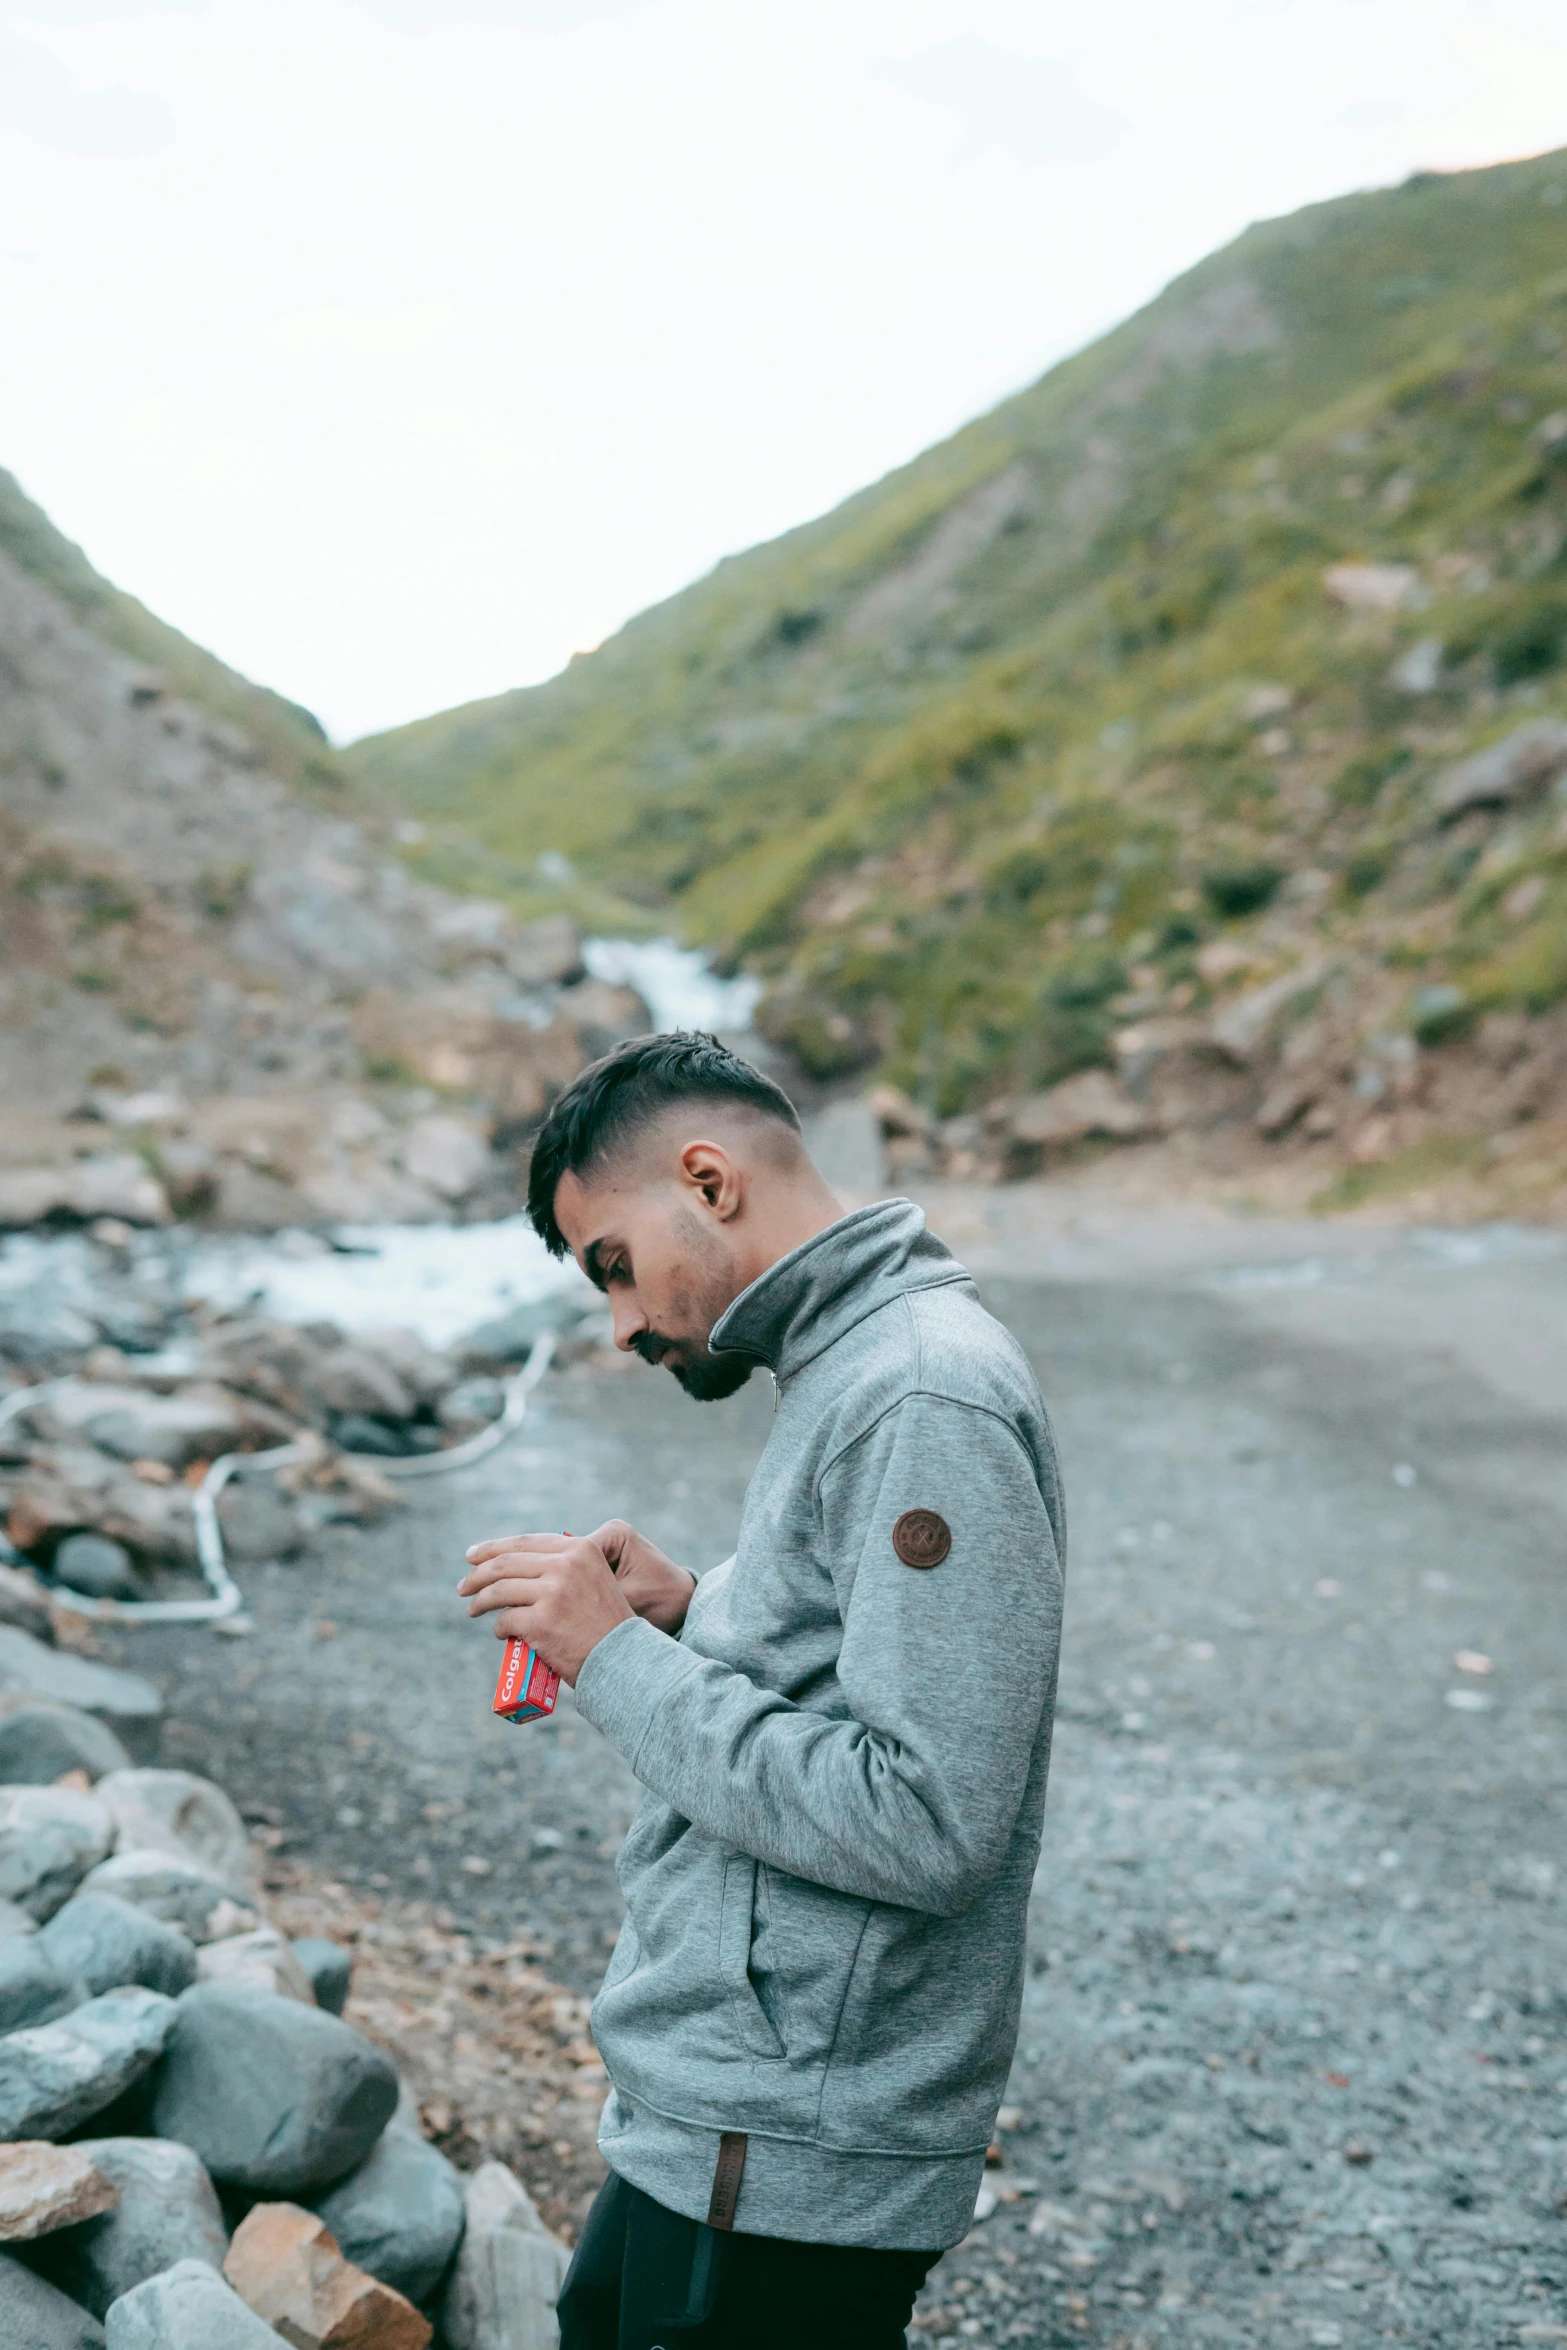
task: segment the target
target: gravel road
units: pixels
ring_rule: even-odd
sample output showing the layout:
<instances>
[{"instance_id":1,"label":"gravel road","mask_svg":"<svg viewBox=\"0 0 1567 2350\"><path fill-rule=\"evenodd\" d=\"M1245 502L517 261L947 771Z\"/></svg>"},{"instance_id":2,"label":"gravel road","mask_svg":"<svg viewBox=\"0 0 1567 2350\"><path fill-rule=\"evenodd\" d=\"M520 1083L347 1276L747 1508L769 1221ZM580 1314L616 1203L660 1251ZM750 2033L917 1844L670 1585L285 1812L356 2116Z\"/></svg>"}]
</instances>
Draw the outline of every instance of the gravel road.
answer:
<instances>
[{"instance_id":1,"label":"gravel road","mask_svg":"<svg viewBox=\"0 0 1567 2350\"><path fill-rule=\"evenodd\" d=\"M916 2321L921 2343L1354 2346L1390 2341L1453 2350L1567 2341L1567 1993L1560 1796L1567 1729L1567 1248L1558 1235L1425 1236L1204 1214L1074 1216L1070 1201L1023 1188L1001 1195L935 1195L931 1212L1036 1362L1061 1435L1073 1518L1066 1666L1022 2036L992 2208L934 2277ZM348 1882L424 1894L477 1935L536 1931L562 1981L590 1989L619 1915L611 1861L636 1793L624 1768L567 1709L548 1727L492 1724L493 1643L467 1625L453 1591L465 1542L515 1523L589 1526L618 1509L694 1563L724 1555L771 1406L761 1380L724 1406L692 1407L666 1378L591 1362L551 1375L514 1446L323 1561L248 1575L254 1638L148 1631L122 1647L171 1691L167 1758L210 1772L283 1832L290 1852Z\"/></svg>"}]
</instances>

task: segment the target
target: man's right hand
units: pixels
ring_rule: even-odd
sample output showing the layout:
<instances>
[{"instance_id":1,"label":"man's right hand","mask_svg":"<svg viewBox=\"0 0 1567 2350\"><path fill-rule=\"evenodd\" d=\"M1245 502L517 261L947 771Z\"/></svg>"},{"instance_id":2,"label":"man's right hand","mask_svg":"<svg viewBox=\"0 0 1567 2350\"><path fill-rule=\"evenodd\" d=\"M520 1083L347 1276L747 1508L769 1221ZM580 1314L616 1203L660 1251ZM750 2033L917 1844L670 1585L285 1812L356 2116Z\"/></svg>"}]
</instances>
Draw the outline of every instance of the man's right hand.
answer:
<instances>
[{"instance_id":1,"label":"man's right hand","mask_svg":"<svg viewBox=\"0 0 1567 2350\"><path fill-rule=\"evenodd\" d=\"M696 1587L696 1578L676 1564L626 1521L612 1520L596 1529L589 1538L605 1554L621 1591L635 1613L671 1636L679 1633Z\"/></svg>"}]
</instances>

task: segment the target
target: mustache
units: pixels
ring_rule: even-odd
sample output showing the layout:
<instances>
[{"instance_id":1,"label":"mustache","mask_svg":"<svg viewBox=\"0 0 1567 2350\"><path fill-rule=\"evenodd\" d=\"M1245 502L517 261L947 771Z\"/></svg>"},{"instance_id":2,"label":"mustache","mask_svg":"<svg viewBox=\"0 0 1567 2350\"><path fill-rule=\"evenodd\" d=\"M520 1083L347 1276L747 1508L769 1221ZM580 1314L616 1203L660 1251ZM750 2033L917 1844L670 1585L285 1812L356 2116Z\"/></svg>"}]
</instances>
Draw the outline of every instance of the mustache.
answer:
<instances>
[{"instance_id":1,"label":"mustache","mask_svg":"<svg viewBox=\"0 0 1567 2350\"><path fill-rule=\"evenodd\" d=\"M645 1331L631 1340L632 1350L648 1365L656 1367L662 1362L671 1342L660 1334L653 1331Z\"/></svg>"}]
</instances>

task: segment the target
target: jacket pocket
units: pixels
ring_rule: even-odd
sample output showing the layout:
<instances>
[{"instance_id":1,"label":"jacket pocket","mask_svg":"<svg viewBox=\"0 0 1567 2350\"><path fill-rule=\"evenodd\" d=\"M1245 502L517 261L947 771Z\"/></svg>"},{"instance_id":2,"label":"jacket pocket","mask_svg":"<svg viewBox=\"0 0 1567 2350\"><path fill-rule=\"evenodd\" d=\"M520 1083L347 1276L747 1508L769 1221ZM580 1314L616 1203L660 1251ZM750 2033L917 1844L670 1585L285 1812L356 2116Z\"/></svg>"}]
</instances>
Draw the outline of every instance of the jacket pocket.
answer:
<instances>
[{"instance_id":1,"label":"jacket pocket","mask_svg":"<svg viewBox=\"0 0 1567 2350\"><path fill-rule=\"evenodd\" d=\"M782 1981L768 1962L769 1921L767 1871L748 1855L737 1853L728 1857L723 1874L719 1928L719 1969L742 2046L753 2058L776 2059L784 2058L787 2023L782 1994Z\"/></svg>"}]
</instances>

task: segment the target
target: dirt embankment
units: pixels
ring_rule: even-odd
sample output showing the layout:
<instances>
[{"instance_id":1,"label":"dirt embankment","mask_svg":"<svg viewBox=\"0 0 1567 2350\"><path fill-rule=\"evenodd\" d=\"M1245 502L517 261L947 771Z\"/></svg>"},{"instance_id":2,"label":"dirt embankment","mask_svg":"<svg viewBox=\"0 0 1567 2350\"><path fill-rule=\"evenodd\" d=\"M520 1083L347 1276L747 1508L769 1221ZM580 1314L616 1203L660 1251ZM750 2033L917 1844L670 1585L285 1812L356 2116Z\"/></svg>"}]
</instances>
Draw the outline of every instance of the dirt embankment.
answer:
<instances>
[{"instance_id":1,"label":"dirt embankment","mask_svg":"<svg viewBox=\"0 0 1567 2350\"><path fill-rule=\"evenodd\" d=\"M143 1224L178 1213L248 1227L499 1212L515 1204L522 1144L554 1092L591 1056L647 1022L639 997L586 976L576 928L563 917L519 925L501 904L461 898L409 878L387 825L329 784L289 785L240 726L179 699L163 678L104 646L49 590L0 554L0 774L0 1226L108 1215Z\"/></svg>"}]
</instances>

